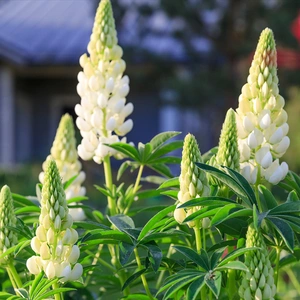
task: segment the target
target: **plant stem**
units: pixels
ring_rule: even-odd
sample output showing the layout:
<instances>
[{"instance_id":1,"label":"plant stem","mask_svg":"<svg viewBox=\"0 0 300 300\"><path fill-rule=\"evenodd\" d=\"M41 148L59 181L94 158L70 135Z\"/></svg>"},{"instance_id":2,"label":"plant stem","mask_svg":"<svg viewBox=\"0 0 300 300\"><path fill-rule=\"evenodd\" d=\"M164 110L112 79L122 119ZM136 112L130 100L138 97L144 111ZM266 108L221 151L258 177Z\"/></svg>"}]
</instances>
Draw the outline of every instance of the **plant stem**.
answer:
<instances>
[{"instance_id":1,"label":"plant stem","mask_svg":"<svg viewBox=\"0 0 300 300\"><path fill-rule=\"evenodd\" d=\"M276 287L278 283L279 269L279 264L280 258L281 248L277 247L276 248L276 254L275 269L274 280Z\"/></svg>"},{"instance_id":2,"label":"plant stem","mask_svg":"<svg viewBox=\"0 0 300 300\"><path fill-rule=\"evenodd\" d=\"M58 300L63 300L64 298L62 294L63 293L58 293L54 295L55 298L53 299ZM52 289L55 290L59 288L59 286L57 282L56 282L52 285Z\"/></svg>"},{"instance_id":3,"label":"plant stem","mask_svg":"<svg viewBox=\"0 0 300 300\"><path fill-rule=\"evenodd\" d=\"M212 242L213 246L214 245L216 244L216 240L215 239L212 231L210 227L209 232L210 238Z\"/></svg>"},{"instance_id":4,"label":"plant stem","mask_svg":"<svg viewBox=\"0 0 300 300\"><path fill-rule=\"evenodd\" d=\"M150 291L147 280L144 274L142 274L141 277L143 285L147 294L149 298L149 299L153 299L153 297ZM135 256L139 271L143 269L140 258L138 252L137 248L135 248L134 251Z\"/></svg>"},{"instance_id":5,"label":"plant stem","mask_svg":"<svg viewBox=\"0 0 300 300\"><path fill-rule=\"evenodd\" d=\"M198 221L196 225L194 228L193 227L195 234L196 244L197 252L200 253L201 251L202 246L201 237L199 225Z\"/></svg>"},{"instance_id":6,"label":"plant stem","mask_svg":"<svg viewBox=\"0 0 300 300\"><path fill-rule=\"evenodd\" d=\"M261 174L260 167L258 167L257 179L255 185L254 184L255 190L255 195L257 202L259 211L262 212L263 212L262 206L259 195L259 190L258 188L260 181Z\"/></svg>"},{"instance_id":7,"label":"plant stem","mask_svg":"<svg viewBox=\"0 0 300 300\"><path fill-rule=\"evenodd\" d=\"M135 195L138 189L142 174L144 167L144 165L140 165L138 173L133 190L133 194L129 201L125 210L124 209L124 214L127 214L134 200Z\"/></svg>"},{"instance_id":8,"label":"plant stem","mask_svg":"<svg viewBox=\"0 0 300 300\"><path fill-rule=\"evenodd\" d=\"M229 270L228 271L228 286L227 284L228 289L228 293L229 299L234 299L234 293L235 295L237 288L236 290L235 274L236 276L235 270L231 269Z\"/></svg>"},{"instance_id":9,"label":"plant stem","mask_svg":"<svg viewBox=\"0 0 300 300\"><path fill-rule=\"evenodd\" d=\"M106 155L103 160L103 162L105 178L106 187L111 191L112 191L113 182L112 181L112 174L111 169L110 156L108 155ZM108 196L107 198L108 202L108 208L111 216L117 214L116 205L115 201L112 197Z\"/></svg>"},{"instance_id":10,"label":"plant stem","mask_svg":"<svg viewBox=\"0 0 300 300\"><path fill-rule=\"evenodd\" d=\"M22 288L23 286L22 282L12 262L7 266L7 270L10 275L12 283L14 282L17 288Z\"/></svg>"},{"instance_id":11,"label":"plant stem","mask_svg":"<svg viewBox=\"0 0 300 300\"><path fill-rule=\"evenodd\" d=\"M203 233L202 231L203 237L202 235L203 241L203 249L206 250L206 237L205 228L202 228Z\"/></svg>"},{"instance_id":12,"label":"plant stem","mask_svg":"<svg viewBox=\"0 0 300 300\"><path fill-rule=\"evenodd\" d=\"M161 271L156 284L156 287L158 290L162 282L164 275L166 271L167 270L163 270ZM166 257L168 258L170 257L172 252L172 248L173 244L170 244Z\"/></svg>"},{"instance_id":13,"label":"plant stem","mask_svg":"<svg viewBox=\"0 0 300 300\"><path fill-rule=\"evenodd\" d=\"M201 294L201 300L206 300L207 298L206 286L204 285L201 289L200 296Z\"/></svg>"}]
</instances>

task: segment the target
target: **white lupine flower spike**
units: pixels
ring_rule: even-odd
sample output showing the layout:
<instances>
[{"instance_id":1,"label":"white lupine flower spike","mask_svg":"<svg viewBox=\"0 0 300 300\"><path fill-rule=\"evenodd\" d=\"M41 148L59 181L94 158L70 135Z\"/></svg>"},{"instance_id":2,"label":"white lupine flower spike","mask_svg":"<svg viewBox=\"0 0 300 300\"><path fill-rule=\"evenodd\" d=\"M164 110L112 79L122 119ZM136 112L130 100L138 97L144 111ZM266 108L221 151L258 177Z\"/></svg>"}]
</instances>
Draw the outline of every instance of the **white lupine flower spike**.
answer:
<instances>
[{"instance_id":1,"label":"white lupine flower spike","mask_svg":"<svg viewBox=\"0 0 300 300\"><path fill-rule=\"evenodd\" d=\"M8 228L8 226L12 227L16 227L16 222L17 220L14 212L13 201L9 187L6 185L2 187L0 194L0 254L4 253L10 248L17 244L18 241L16 233ZM10 254L0 259L0 265L5 266L10 263L13 259L13 254Z\"/></svg>"},{"instance_id":2,"label":"white lupine flower spike","mask_svg":"<svg viewBox=\"0 0 300 300\"><path fill-rule=\"evenodd\" d=\"M58 169L54 160L48 159L45 166L44 182L42 190L41 209L41 213L39 219L39 225L31 242L31 247L36 254L28 259L26 264L30 273L37 275L43 270L49 280L56 277L63 282L73 280L77 280L81 277L83 269L81 264L77 263L80 254L78 246L74 244L78 241L78 233L72 228L73 220L69 212L63 187Z\"/></svg>"},{"instance_id":3,"label":"white lupine flower spike","mask_svg":"<svg viewBox=\"0 0 300 300\"><path fill-rule=\"evenodd\" d=\"M181 173L179 178L180 184L180 190L178 194L178 198L179 202L178 206L192 199L202 196L209 196L210 190L205 172L197 168L196 163L202 162L200 151L196 139L191 133L185 136L183 148L181 166ZM176 208L174 213L174 217L177 222L180 223L189 215L197 210L197 207L188 209ZM195 226L194 222L192 221L187 224L191 227Z\"/></svg>"},{"instance_id":4,"label":"white lupine flower spike","mask_svg":"<svg viewBox=\"0 0 300 300\"><path fill-rule=\"evenodd\" d=\"M81 98L81 104L76 104L75 111L78 116L76 123L81 133L82 137L81 143L78 147L78 154L84 160L88 160L92 159L97 163L102 163L105 156L110 156L114 155L118 158L119 153L115 150L105 145L121 141L126 143L126 138L119 139L129 133L134 125L131 119L125 119L133 112L133 106L130 102L126 104L126 97L129 91L129 79L127 75L123 76L126 65L122 58L123 52L121 47L117 43L117 35L110 0L102 0L98 8L90 41L87 48L89 55L85 54L80 57L80 64L83 69L78 75L78 82L77 91Z\"/></svg>"},{"instance_id":5,"label":"white lupine flower spike","mask_svg":"<svg viewBox=\"0 0 300 300\"><path fill-rule=\"evenodd\" d=\"M258 184L262 178L273 184L277 184L284 179L288 171L288 167L286 163L279 163L279 158L283 156L289 146L290 141L287 135L289 128L287 121L287 114L283 108L285 101L279 93L278 84L276 54L276 48L273 33L268 27L261 34L251 66L249 72L247 83L243 86L241 94L239 98L239 106L237 110L237 116L238 134L240 154L241 172L251 184Z\"/></svg>"},{"instance_id":6,"label":"white lupine flower spike","mask_svg":"<svg viewBox=\"0 0 300 300\"><path fill-rule=\"evenodd\" d=\"M82 171L82 166L78 158L76 146L76 142L74 126L73 119L69 114L65 114L61 119L56 134L50 153L51 153L43 164L43 172L40 172L39 179L42 184L44 183L44 173L48 160L54 159L58 168L61 177L63 182L67 182L69 180L73 177L77 175L76 179L73 181L65 191L67 200L76 197L84 196L86 193L86 189L81 185L85 179L85 172ZM78 207L79 208L71 208L69 212L72 216L75 221L80 221L85 219L85 215L83 209Z\"/></svg>"}]
</instances>

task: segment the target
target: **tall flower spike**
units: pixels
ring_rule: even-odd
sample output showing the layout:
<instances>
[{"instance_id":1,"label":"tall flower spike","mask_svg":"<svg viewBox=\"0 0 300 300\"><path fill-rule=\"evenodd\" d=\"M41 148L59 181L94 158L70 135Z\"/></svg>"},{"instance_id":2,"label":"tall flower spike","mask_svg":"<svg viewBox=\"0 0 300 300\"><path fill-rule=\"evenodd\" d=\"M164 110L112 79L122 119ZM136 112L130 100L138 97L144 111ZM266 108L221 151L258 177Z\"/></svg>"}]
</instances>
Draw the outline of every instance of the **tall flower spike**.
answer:
<instances>
[{"instance_id":1,"label":"tall flower spike","mask_svg":"<svg viewBox=\"0 0 300 300\"><path fill-rule=\"evenodd\" d=\"M207 179L206 173L197 168L195 163L202 162L200 151L196 139L191 133L185 136L183 148L181 166L181 173L179 178L180 184L180 190L178 194L178 198L179 202L178 206L194 198L202 196L209 196L210 190ZM176 208L174 213L174 217L177 222L180 223L189 215L197 210L197 208L185 209L180 208ZM187 224L191 227L195 226L194 222L190 222Z\"/></svg>"},{"instance_id":2,"label":"tall flower spike","mask_svg":"<svg viewBox=\"0 0 300 300\"><path fill-rule=\"evenodd\" d=\"M85 53L80 59L80 64L83 69L78 75L79 83L77 87L77 91L81 98L81 104L75 105L75 111L78 116L76 123L81 132L82 138L81 144L78 147L78 153L81 158L85 160L93 159L97 163L101 163L106 155L117 155L117 152L105 145L117 142L132 129L133 123L131 119L125 120L133 111L133 107L132 103L126 103L126 97L129 91L129 80L128 76L123 76L126 65L122 58L123 52L121 47L117 45L117 37L111 4L109 0L102 0L98 8L96 15L92 34L88 46L89 58ZM126 138L122 138L121 141L126 143Z\"/></svg>"},{"instance_id":3,"label":"tall flower spike","mask_svg":"<svg viewBox=\"0 0 300 300\"><path fill-rule=\"evenodd\" d=\"M276 292L276 288L273 276L274 272L271 265L268 252L262 235L259 229L255 229L253 222L249 227L247 232L246 245L247 248L254 247L259 247L259 249L246 252L245 257L245 263L248 268L248 272L244 273L242 283L239 289L239 294L241 299L250 300L255 299L259 300L268 299L274 299Z\"/></svg>"},{"instance_id":4,"label":"tall flower spike","mask_svg":"<svg viewBox=\"0 0 300 300\"><path fill-rule=\"evenodd\" d=\"M234 110L230 108L227 112L223 125L220 137L218 151L216 155L216 164L226 166L238 172L239 172L240 168L240 156L238 147L237 132L236 119Z\"/></svg>"},{"instance_id":5,"label":"tall flower spike","mask_svg":"<svg viewBox=\"0 0 300 300\"><path fill-rule=\"evenodd\" d=\"M239 145L241 156L241 172L247 179L252 184L259 182L260 178L264 178L270 183L275 184L284 179L288 171L288 166L285 162L279 163L279 159L286 151L289 146L290 141L287 135L289 128L287 121L287 113L283 108L285 101L279 94L278 84L276 54L276 50L273 32L267 27L261 34L249 72L247 83L243 86L241 94L239 98L239 106L237 110L237 118Z\"/></svg>"},{"instance_id":6,"label":"tall flower spike","mask_svg":"<svg viewBox=\"0 0 300 300\"><path fill-rule=\"evenodd\" d=\"M81 277L83 269L81 264L77 263L80 254L79 247L75 244L78 239L78 234L72 227L73 221L69 212L60 176L55 161L49 159L46 164L43 188L42 188L41 211L39 219L39 225L36 231L36 235L31 241L31 247L37 255L30 257L27 261L27 267L30 273L36 275L44 271L48 279L58 277L63 282L76 280Z\"/></svg>"},{"instance_id":7,"label":"tall flower spike","mask_svg":"<svg viewBox=\"0 0 300 300\"><path fill-rule=\"evenodd\" d=\"M65 191L67 200L71 199L71 198L85 195L86 191L85 187L82 186L82 184L85 179L85 174L82 170L81 172L82 166L78 159L78 155L76 149L76 142L75 135L74 126L72 118L69 114L65 114L61 119L56 134L50 153L51 153L43 164L43 172L40 172L39 179L42 184L44 183L44 173L48 160L54 159L55 160L60 174L62 178L63 182L66 182L76 175L78 175L72 183ZM75 221L80 221L86 218L84 212L81 208L71 208L69 211Z\"/></svg>"},{"instance_id":8,"label":"tall flower spike","mask_svg":"<svg viewBox=\"0 0 300 300\"><path fill-rule=\"evenodd\" d=\"M2 187L0 194L0 254L5 253L8 249L17 244L17 237L16 233L7 227L16 227L16 217L14 211L13 202L11 194L9 187L6 185ZM10 262L13 259L12 254L10 254L0 259L0 265L4 266Z\"/></svg>"}]
</instances>

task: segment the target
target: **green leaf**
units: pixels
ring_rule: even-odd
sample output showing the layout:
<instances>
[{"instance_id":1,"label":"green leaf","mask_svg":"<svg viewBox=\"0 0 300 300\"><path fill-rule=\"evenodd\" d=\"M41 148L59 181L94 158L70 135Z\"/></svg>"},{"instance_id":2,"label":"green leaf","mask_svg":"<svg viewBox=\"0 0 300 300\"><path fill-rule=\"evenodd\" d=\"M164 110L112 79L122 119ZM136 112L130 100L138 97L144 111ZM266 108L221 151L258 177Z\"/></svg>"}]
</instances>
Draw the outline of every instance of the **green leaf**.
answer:
<instances>
[{"instance_id":1,"label":"green leaf","mask_svg":"<svg viewBox=\"0 0 300 300\"><path fill-rule=\"evenodd\" d=\"M205 283L205 275L203 275L197 279L192 283L190 285L187 291L187 293L186 300L196 300L198 295L200 292Z\"/></svg>"},{"instance_id":2,"label":"green leaf","mask_svg":"<svg viewBox=\"0 0 300 300\"><path fill-rule=\"evenodd\" d=\"M169 190L167 191L163 191L159 194L164 195L165 195L169 197L175 199L173 200L177 200L178 192L178 190Z\"/></svg>"},{"instance_id":3,"label":"green leaf","mask_svg":"<svg viewBox=\"0 0 300 300\"><path fill-rule=\"evenodd\" d=\"M140 162L140 158L139 153L135 147L127 143L118 142L116 143L110 144L106 144L106 146L110 147L125 155L138 162Z\"/></svg>"},{"instance_id":4,"label":"green leaf","mask_svg":"<svg viewBox=\"0 0 300 300\"><path fill-rule=\"evenodd\" d=\"M219 210L212 219L211 222L211 226L220 224L226 220L239 216L237 213L239 211L241 216L251 216L253 212L252 211L252 210L242 208L244 207L238 204L229 204L219 209ZM235 212L235 215L232 214L234 214Z\"/></svg>"},{"instance_id":5,"label":"green leaf","mask_svg":"<svg viewBox=\"0 0 300 300\"><path fill-rule=\"evenodd\" d=\"M139 278L142 274L146 272L148 270L145 268L141 270L140 270L129 277L125 282L122 288L122 291L134 281Z\"/></svg>"},{"instance_id":6,"label":"green leaf","mask_svg":"<svg viewBox=\"0 0 300 300\"><path fill-rule=\"evenodd\" d=\"M15 214L17 215L30 213L40 213L40 207L33 205L35 206L31 205L33 206L22 207L15 210Z\"/></svg>"},{"instance_id":7,"label":"green leaf","mask_svg":"<svg viewBox=\"0 0 300 300\"><path fill-rule=\"evenodd\" d=\"M214 273L210 275L206 275L205 278L205 283L208 287L213 293L217 299L218 299L221 289L221 285L222 277L220 272L214 272Z\"/></svg>"},{"instance_id":8,"label":"green leaf","mask_svg":"<svg viewBox=\"0 0 300 300\"><path fill-rule=\"evenodd\" d=\"M180 134L182 132L172 131L167 131L169 132L164 132L160 133L151 139L150 143L154 152L156 150L161 146L168 140Z\"/></svg>"},{"instance_id":9,"label":"green leaf","mask_svg":"<svg viewBox=\"0 0 300 300\"><path fill-rule=\"evenodd\" d=\"M135 227L133 220L129 217L128 216L119 214L120 215L110 216L107 217L111 223L117 227L120 231L124 231L124 229L132 228L136 228Z\"/></svg>"},{"instance_id":10,"label":"green leaf","mask_svg":"<svg viewBox=\"0 0 300 300\"><path fill-rule=\"evenodd\" d=\"M157 149L154 151L152 151L151 159L154 159L162 156L168 154L168 153L183 147L183 141L181 140L177 140L161 146Z\"/></svg>"},{"instance_id":11,"label":"green leaf","mask_svg":"<svg viewBox=\"0 0 300 300\"><path fill-rule=\"evenodd\" d=\"M202 154L202 159L204 163L208 162L211 158L212 156L217 154L218 150L218 146L217 146L213 148L206 152L207 153Z\"/></svg>"},{"instance_id":12,"label":"green leaf","mask_svg":"<svg viewBox=\"0 0 300 300\"><path fill-rule=\"evenodd\" d=\"M151 164L149 163L154 164L162 164L160 163L167 164L179 164L181 163L181 159L180 157L172 156L164 156L166 157L162 157L151 160L147 163Z\"/></svg>"},{"instance_id":13,"label":"green leaf","mask_svg":"<svg viewBox=\"0 0 300 300\"><path fill-rule=\"evenodd\" d=\"M137 199L136 201L138 200L147 199L159 196L160 195L160 191L151 189L152 190L144 190L140 192L139 192L134 196L138 198Z\"/></svg>"},{"instance_id":14,"label":"green leaf","mask_svg":"<svg viewBox=\"0 0 300 300\"><path fill-rule=\"evenodd\" d=\"M220 205L225 205L229 203L232 203L236 205L236 202L230 199L229 199L222 197L215 196L211 197L209 196L207 197L201 197L193 199L190 200L186 202L179 206L179 208L184 208L198 206L203 206Z\"/></svg>"},{"instance_id":15,"label":"green leaf","mask_svg":"<svg viewBox=\"0 0 300 300\"><path fill-rule=\"evenodd\" d=\"M74 181L78 176L80 174L78 174L72 177L67 181L63 183L63 189L66 190Z\"/></svg>"},{"instance_id":16,"label":"green leaf","mask_svg":"<svg viewBox=\"0 0 300 300\"><path fill-rule=\"evenodd\" d=\"M112 197L111 191L108 190L108 189L100 187L101 186L95 185L93 186L104 195L107 197Z\"/></svg>"},{"instance_id":17,"label":"green leaf","mask_svg":"<svg viewBox=\"0 0 300 300\"><path fill-rule=\"evenodd\" d=\"M130 165L130 161L124 161L121 165L118 170L117 177L117 181L119 181L123 174Z\"/></svg>"},{"instance_id":18,"label":"green leaf","mask_svg":"<svg viewBox=\"0 0 300 300\"><path fill-rule=\"evenodd\" d=\"M218 250L214 252L213 253L211 256L210 261L212 271L217 265L220 259L224 252L225 247L221 248L218 248Z\"/></svg>"},{"instance_id":19,"label":"green leaf","mask_svg":"<svg viewBox=\"0 0 300 300\"><path fill-rule=\"evenodd\" d=\"M162 232L156 232L148 234L142 239L141 244L144 244L154 240L161 239L167 237L177 236L177 237L181 235L189 236L190 234L183 231L172 229L173 230Z\"/></svg>"},{"instance_id":20,"label":"green leaf","mask_svg":"<svg viewBox=\"0 0 300 300\"><path fill-rule=\"evenodd\" d=\"M287 198L287 202L294 202L299 201L299 198L295 190L294 190L290 192Z\"/></svg>"},{"instance_id":21,"label":"green leaf","mask_svg":"<svg viewBox=\"0 0 300 300\"><path fill-rule=\"evenodd\" d=\"M91 245L95 243L92 243L99 239L110 239L125 242L130 244L131 242L131 240L127 234L123 232L116 230L108 230L96 229L87 233L81 240L82 244L83 243Z\"/></svg>"},{"instance_id":22,"label":"green leaf","mask_svg":"<svg viewBox=\"0 0 300 300\"><path fill-rule=\"evenodd\" d=\"M222 182L235 192L252 210L252 201L249 197L243 186L235 179L226 173L221 171L218 169L214 167L204 164L200 163L196 163L197 166L201 169L212 175Z\"/></svg>"},{"instance_id":23,"label":"green leaf","mask_svg":"<svg viewBox=\"0 0 300 300\"><path fill-rule=\"evenodd\" d=\"M175 178L171 178L166 180L160 185L158 189L162 189L172 187L179 187L180 185L179 181L179 177L173 177Z\"/></svg>"},{"instance_id":24,"label":"green leaf","mask_svg":"<svg viewBox=\"0 0 300 300\"><path fill-rule=\"evenodd\" d=\"M73 291L77 289L71 288L57 288L55 289L45 293L38 297L34 298L34 300L43 300L56 294L63 293L69 291Z\"/></svg>"},{"instance_id":25,"label":"green leaf","mask_svg":"<svg viewBox=\"0 0 300 300\"><path fill-rule=\"evenodd\" d=\"M248 269L245 264L239 261L232 261L220 267L216 267L215 270L218 271L223 271L228 269L239 270L247 272L248 270Z\"/></svg>"},{"instance_id":26,"label":"green leaf","mask_svg":"<svg viewBox=\"0 0 300 300\"><path fill-rule=\"evenodd\" d=\"M210 217L215 215L219 210L220 209L219 207L211 206L210 207L206 207L202 208L199 210L193 213L186 217L183 221L183 223L186 223L194 220L198 220L202 219L206 217Z\"/></svg>"},{"instance_id":27,"label":"green leaf","mask_svg":"<svg viewBox=\"0 0 300 300\"><path fill-rule=\"evenodd\" d=\"M240 248L235 250L231 252L223 258L221 262L218 265L218 267L221 267L225 265L231 261L232 261L236 258L244 254L249 251L257 250L260 248L254 247L251 247L247 248Z\"/></svg>"},{"instance_id":28,"label":"green leaf","mask_svg":"<svg viewBox=\"0 0 300 300\"><path fill-rule=\"evenodd\" d=\"M149 300L149 297L147 295L143 294L133 294L129 295L120 299L124 300L122 299L126 300L125 299L131 300L129 299L134 300Z\"/></svg>"},{"instance_id":29,"label":"green leaf","mask_svg":"<svg viewBox=\"0 0 300 300\"><path fill-rule=\"evenodd\" d=\"M220 249L225 248L228 246L236 246L237 244L237 240L225 240L227 241L223 241L216 244L210 247L207 251L210 252Z\"/></svg>"},{"instance_id":30,"label":"green leaf","mask_svg":"<svg viewBox=\"0 0 300 300\"><path fill-rule=\"evenodd\" d=\"M150 165L149 166L149 167L158 173L162 175L170 178L173 177L173 176L170 170L166 165L162 164L152 164Z\"/></svg>"},{"instance_id":31,"label":"green leaf","mask_svg":"<svg viewBox=\"0 0 300 300\"><path fill-rule=\"evenodd\" d=\"M271 192L264 186L263 185L259 185L258 187L259 193L259 197L260 197L263 208L263 211L267 211L271 209L276 207L277 206L277 202L275 198Z\"/></svg>"},{"instance_id":32,"label":"green leaf","mask_svg":"<svg viewBox=\"0 0 300 300\"><path fill-rule=\"evenodd\" d=\"M162 259L163 255L161 250L157 245L151 244L146 244L144 245L148 248L150 256L149 260L150 260L152 266L154 271L157 272L160 266Z\"/></svg>"},{"instance_id":33,"label":"green leaf","mask_svg":"<svg viewBox=\"0 0 300 300\"><path fill-rule=\"evenodd\" d=\"M190 283L191 282L199 278L200 277L195 277L194 275L190 275L190 276L183 277L182 280L179 281L174 284L170 287L168 289L165 294L163 298L163 300L168 299L173 295L179 290L183 287ZM201 274L200 276L202 276Z\"/></svg>"},{"instance_id":34,"label":"green leaf","mask_svg":"<svg viewBox=\"0 0 300 300\"><path fill-rule=\"evenodd\" d=\"M0 299L6 300L10 299L11 300L22 300L25 299L18 296L11 294L10 294L6 292L0 292Z\"/></svg>"},{"instance_id":35,"label":"green leaf","mask_svg":"<svg viewBox=\"0 0 300 300\"><path fill-rule=\"evenodd\" d=\"M143 177L142 176L141 181L146 182L152 183L158 185L159 185L163 182L165 181L165 177L159 176L145 176L147 177Z\"/></svg>"},{"instance_id":36,"label":"green leaf","mask_svg":"<svg viewBox=\"0 0 300 300\"><path fill-rule=\"evenodd\" d=\"M67 201L68 204L75 203L88 200L90 198L83 196L77 196L79 197L74 197L68 200Z\"/></svg>"},{"instance_id":37,"label":"green leaf","mask_svg":"<svg viewBox=\"0 0 300 300\"><path fill-rule=\"evenodd\" d=\"M294 234L292 229L290 225L285 221L277 217L268 217L268 220L271 221L271 222L273 226L280 235L291 252L293 252L294 244Z\"/></svg>"},{"instance_id":38,"label":"green leaf","mask_svg":"<svg viewBox=\"0 0 300 300\"><path fill-rule=\"evenodd\" d=\"M294 213L299 213L300 211L300 201L295 201L297 202L287 202L280 205L270 210L269 215L287 214Z\"/></svg>"},{"instance_id":39,"label":"green leaf","mask_svg":"<svg viewBox=\"0 0 300 300\"><path fill-rule=\"evenodd\" d=\"M13 193L11 194L14 201L14 206L16 207L25 206L23 207L31 206L35 206L33 205L37 206L36 204L25 197L21 195Z\"/></svg>"},{"instance_id":40,"label":"green leaf","mask_svg":"<svg viewBox=\"0 0 300 300\"><path fill-rule=\"evenodd\" d=\"M120 262L122 266L126 264L128 261L135 248L135 245L129 244L125 242L122 242L118 245L120 245Z\"/></svg>"},{"instance_id":41,"label":"green leaf","mask_svg":"<svg viewBox=\"0 0 300 300\"><path fill-rule=\"evenodd\" d=\"M204 269L204 270L209 271L210 269L210 267L207 255L200 255L198 253L191 249L187 247L183 246L176 246L172 247L174 248L185 256L191 260L196 264ZM205 251L202 248L201 254Z\"/></svg>"},{"instance_id":42,"label":"green leaf","mask_svg":"<svg viewBox=\"0 0 300 300\"><path fill-rule=\"evenodd\" d=\"M107 226L100 223L95 222L91 221L75 221L74 224L77 227L89 230L97 229L101 229L110 230L110 227Z\"/></svg>"},{"instance_id":43,"label":"green leaf","mask_svg":"<svg viewBox=\"0 0 300 300\"><path fill-rule=\"evenodd\" d=\"M166 208L159 212L150 219L143 228L138 238L138 241L142 240L150 230L154 227L156 223L166 216L166 215L175 210L173 209L177 206L173 205Z\"/></svg>"}]
</instances>

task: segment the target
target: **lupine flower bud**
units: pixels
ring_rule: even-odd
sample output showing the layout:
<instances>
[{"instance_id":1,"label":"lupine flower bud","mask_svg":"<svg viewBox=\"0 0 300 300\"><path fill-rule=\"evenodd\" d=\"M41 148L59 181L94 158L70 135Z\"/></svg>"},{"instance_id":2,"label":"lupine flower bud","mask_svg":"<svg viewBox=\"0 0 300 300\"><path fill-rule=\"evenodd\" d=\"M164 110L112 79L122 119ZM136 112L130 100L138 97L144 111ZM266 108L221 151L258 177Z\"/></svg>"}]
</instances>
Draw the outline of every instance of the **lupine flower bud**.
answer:
<instances>
[{"instance_id":1,"label":"lupine flower bud","mask_svg":"<svg viewBox=\"0 0 300 300\"><path fill-rule=\"evenodd\" d=\"M247 179L250 183L255 184L261 179L256 177L259 175L270 183L275 184L284 179L288 171L288 167L286 163L279 163L279 158L283 156L289 146L290 141L287 135L289 128L287 121L287 114L283 108L284 104L284 99L279 95L277 71L276 50L273 32L267 27L261 34L249 72L247 83L243 86L241 94L239 98L239 106L237 110L237 115L238 135L240 152L241 172Z\"/></svg>"},{"instance_id":2,"label":"lupine flower bud","mask_svg":"<svg viewBox=\"0 0 300 300\"><path fill-rule=\"evenodd\" d=\"M194 163L202 162L200 151L196 140L194 136L189 133L185 138L183 148L181 166L181 173L179 178L180 184L180 190L178 194L178 198L179 202L178 206L194 198L202 196L209 196L210 190L205 172L201 171ZM176 209L174 213L174 217L178 223L181 223L186 217L198 209L196 208L186 209ZM194 222L189 222L188 225L192 227L194 226Z\"/></svg>"},{"instance_id":3,"label":"lupine flower bud","mask_svg":"<svg viewBox=\"0 0 300 300\"><path fill-rule=\"evenodd\" d=\"M261 249L249 251L245 254L245 264L248 268L248 272L244 274L241 285L239 289L239 294L242 299L249 300L254 300L274 299L276 292L276 288L273 276L274 272L271 265L268 252L262 235L259 229L255 229L253 222L249 227L247 232L246 245L247 248L254 247L258 247Z\"/></svg>"},{"instance_id":4,"label":"lupine flower bud","mask_svg":"<svg viewBox=\"0 0 300 300\"><path fill-rule=\"evenodd\" d=\"M5 253L8 249L17 244L17 236L15 232L8 228L8 226L12 227L16 227L16 217L14 211L13 202L11 194L9 187L6 185L2 187L0 194L0 254ZM11 254L0 259L0 265L4 266L10 262L13 258Z\"/></svg>"},{"instance_id":5,"label":"lupine flower bud","mask_svg":"<svg viewBox=\"0 0 300 300\"><path fill-rule=\"evenodd\" d=\"M65 194L58 169L54 160L48 159L45 166L44 183L43 182L41 205L41 213L39 219L39 225L36 231L36 236L32 239L31 244L32 249L38 255L32 257L27 260L27 267L30 273L37 275L43 270L49 280L55 277L61 278L61 281L75 280L79 279L82 273L82 266L77 263L79 256L79 249L77 245L73 245L77 242L78 236L77 232L71 228L73 221L68 209Z\"/></svg>"},{"instance_id":6,"label":"lupine flower bud","mask_svg":"<svg viewBox=\"0 0 300 300\"><path fill-rule=\"evenodd\" d=\"M72 118L69 114L65 114L61 119L60 123L58 127L54 141L51 149L51 153L43 164L43 172L40 173L39 178L40 182L44 184L44 173L48 160L55 159L60 175L62 178L63 182L66 182L76 175L78 175L76 179L72 183L65 191L67 200L76 197L85 195L86 191L85 187L82 186L82 184L85 179L85 173L81 169L82 167L77 155L76 144L74 126ZM84 211L80 208L72 208L69 212L72 216L74 220L79 221L85 219ZM58 218L56 223L58 227L60 227Z\"/></svg>"},{"instance_id":7,"label":"lupine flower bud","mask_svg":"<svg viewBox=\"0 0 300 300\"><path fill-rule=\"evenodd\" d=\"M237 134L237 130L235 113L231 108L227 112L223 125L220 137L218 151L216 155L216 164L226 166L238 172L239 172L240 168L240 156L238 147Z\"/></svg>"},{"instance_id":8,"label":"lupine flower bud","mask_svg":"<svg viewBox=\"0 0 300 300\"><path fill-rule=\"evenodd\" d=\"M122 76L126 66L122 58L123 52L121 47L117 43L117 35L110 0L102 0L98 8L90 41L87 48L89 57L85 54L80 58L80 64L83 69L78 75L79 82L77 88L78 93L81 98L81 104L76 104L75 111L78 116L76 123L81 133L83 139L78 147L78 153L81 158L85 160L94 159L95 162L100 164L106 155L119 155L115 150L105 145L121 141L126 143L126 138L119 139L119 136L124 136L133 128L133 123L131 119L125 120L133 111L133 106L130 102L126 104L126 97L129 91L129 80L128 76Z\"/></svg>"}]
</instances>

